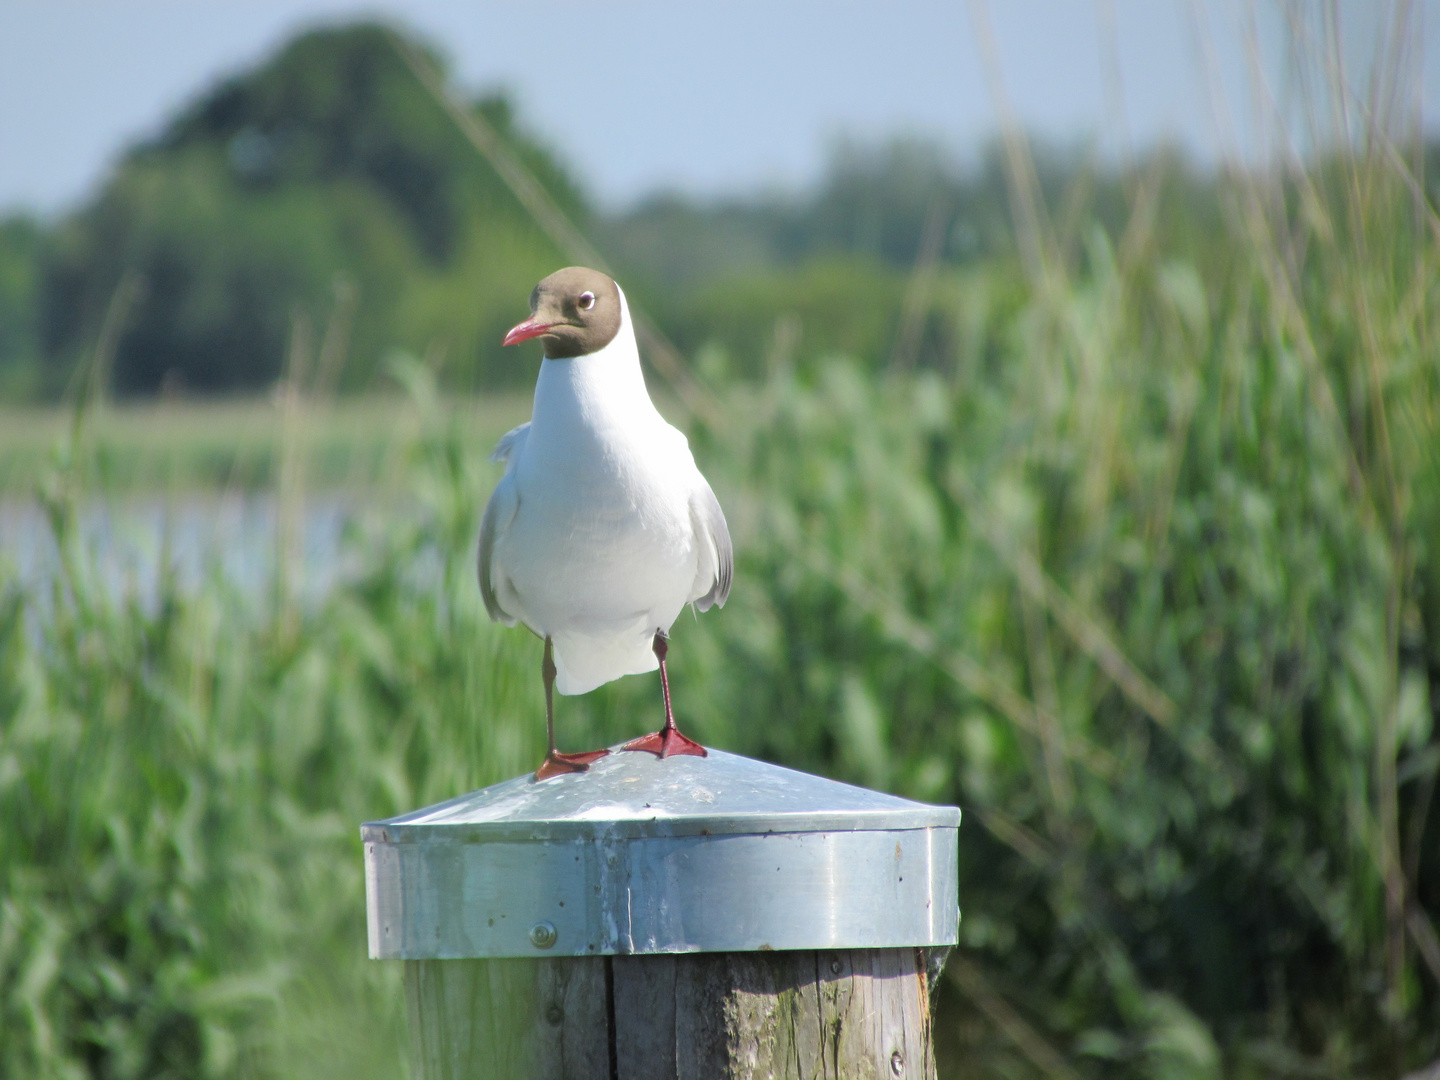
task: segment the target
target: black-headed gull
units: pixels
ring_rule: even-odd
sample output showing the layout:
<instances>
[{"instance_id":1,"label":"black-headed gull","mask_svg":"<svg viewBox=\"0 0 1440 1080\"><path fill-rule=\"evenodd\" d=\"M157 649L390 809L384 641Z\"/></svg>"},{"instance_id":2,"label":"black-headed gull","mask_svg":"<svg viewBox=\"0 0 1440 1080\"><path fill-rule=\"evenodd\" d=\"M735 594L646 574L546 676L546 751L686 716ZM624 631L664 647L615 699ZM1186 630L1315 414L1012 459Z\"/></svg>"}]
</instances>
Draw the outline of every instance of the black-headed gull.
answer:
<instances>
[{"instance_id":1,"label":"black-headed gull","mask_svg":"<svg viewBox=\"0 0 1440 1080\"><path fill-rule=\"evenodd\" d=\"M584 770L607 750L561 755L554 740L553 693L579 694L624 675L660 669L666 721L660 731L628 743L622 749L705 756L705 749L679 732L674 722L665 663L669 627L688 603L703 611L726 602L733 570L732 546L725 517L711 488L697 468L684 435L662 419L647 393L624 294L609 275L573 266L543 279L530 296L531 317L508 331L505 346L538 337L545 348L530 421L503 436L490 458L507 466L486 507L481 526L478 571L484 603L491 618L513 626L519 621L544 640L543 672L549 749L535 779Z\"/></svg>"}]
</instances>

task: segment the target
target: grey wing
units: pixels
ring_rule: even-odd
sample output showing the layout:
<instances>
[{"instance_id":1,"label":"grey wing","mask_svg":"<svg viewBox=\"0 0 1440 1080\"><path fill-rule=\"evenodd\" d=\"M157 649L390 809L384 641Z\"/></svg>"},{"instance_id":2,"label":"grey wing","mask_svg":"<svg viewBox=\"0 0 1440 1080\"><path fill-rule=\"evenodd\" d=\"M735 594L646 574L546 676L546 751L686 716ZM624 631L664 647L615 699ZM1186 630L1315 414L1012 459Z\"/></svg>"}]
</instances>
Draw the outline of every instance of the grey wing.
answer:
<instances>
[{"instance_id":1,"label":"grey wing","mask_svg":"<svg viewBox=\"0 0 1440 1080\"><path fill-rule=\"evenodd\" d=\"M519 507L519 494L512 467L507 469L488 501L481 523L477 565L480 588L487 612L492 620L514 625L517 619L502 608L494 587L494 555L497 538L509 527ZM530 427L528 422L503 435L490 457L491 461L510 464L524 444Z\"/></svg>"},{"instance_id":2,"label":"grey wing","mask_svg":"<svg viewBox=\"0 0 1440 1080\"><path fill-rule=\"evenodd\" d=\"M692 522L706 556L713 554L713 558L701 558L695 590L709 589L694 599L695 606L702 612L714 606L723 606L729 594L733 572L733 549L727 523L722 510L712 490L702 476L701 489L692 496L690 504Z\"/></svg>"},{"instance_id":3,"label":"grey wing","mask_svg":"<svg viewBox=\"0 0 1440 1080\"><path fill-rule=\"evenodd\" d=\"M502 436L489 456L488 460L494 463L507 463L525 443L531 424L527 422L513 429Z\"/></svg>"},{"instance_id":4,"label":"grey wing","mask_svg":"<svg viewBox=\"0 0 1440 1080\"><path fill-rule=\"evenodd\" d=\"M497 536L509 527L519 506L519 499L512 473L507 473L498 484L487 505L481 522L478 557L478 577L483 600L488 614L493 621L514 625L516 618L501 607L494 588L494 554Z\"/></svg>"}]
</instances>

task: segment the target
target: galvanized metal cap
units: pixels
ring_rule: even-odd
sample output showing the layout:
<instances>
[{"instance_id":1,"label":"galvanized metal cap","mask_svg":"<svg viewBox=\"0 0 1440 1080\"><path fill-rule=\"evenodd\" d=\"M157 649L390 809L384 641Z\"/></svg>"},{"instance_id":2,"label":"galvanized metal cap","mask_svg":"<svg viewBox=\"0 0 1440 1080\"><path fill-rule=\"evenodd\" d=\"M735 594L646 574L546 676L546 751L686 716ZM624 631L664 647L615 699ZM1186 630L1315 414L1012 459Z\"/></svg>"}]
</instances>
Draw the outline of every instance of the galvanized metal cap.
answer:
<instances>
[{"instance_id":1,"label":"galvanized metal cap","mask_svg":"<svg viewBox=\"0 0 1440 1080\"><path fill-rule=\"evenodd\" d=\"M371 957L412 959L954 945L958 935L957 852L958 808L926 805L714 750L706 757L657 758L646 753L613 753L586 772L536 782L526 775L407 815L363 825Z\"/></svg>"}]
</instances>

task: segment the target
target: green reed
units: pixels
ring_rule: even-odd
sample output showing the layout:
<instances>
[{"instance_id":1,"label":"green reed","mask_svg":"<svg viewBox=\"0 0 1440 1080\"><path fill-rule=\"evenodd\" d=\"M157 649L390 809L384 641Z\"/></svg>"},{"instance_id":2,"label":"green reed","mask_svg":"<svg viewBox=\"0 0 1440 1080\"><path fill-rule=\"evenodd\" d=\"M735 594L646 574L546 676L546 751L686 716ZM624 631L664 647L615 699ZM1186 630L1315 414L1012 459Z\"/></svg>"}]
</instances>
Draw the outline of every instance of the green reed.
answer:
<instances>
[{"instance_id":1,"label":"green reed","mask_svg":"<svg viewBox=\"0 0 1440 1080\"><path fill-rule=\"evenodd\" d=\"M1440 231L1407 150L1380 142L1300 171L1231 175L1216 182L1224 222L1201 239L1156 215L1185 213L1138 184L1124 230L1036 228L1020 260L935 276L930 316L952 345L945 365L893 372L841 358L795 364L778 344L761 381L719 388L717 416L691 437L731 519L740 565L727 609L677 623L672 654L677 707L688 730L713 745L962 808L962 939L941 989L937 1027L950 1076L1393 1076L1440 1056L1440 838L1433 795L1440 759L1434 720L1440 676L1440 359L1434 340ZM472 574L477 518L497 474L484 439L441 402L430 368L397 361L407 403L390 410L374 505L358 509L345 543L355 568L318 602L304 599L300 564L281 558L272 588L249 596L216 571L188 586L163 555L156 596L106 579L77 519L110 492L83 414L38 490L59 560L44 581L0 580L0 1076L394 1076L405 1068L397 972L365 960L359 824L529 770L540 757L543 727L536 642L486 621ZM653 728L659 692L649 676L559 702L562 740L580 746ZM304 462L324 409L290 381L276 425L282 554L314 482Z\"/></svg>"}]
</instances>

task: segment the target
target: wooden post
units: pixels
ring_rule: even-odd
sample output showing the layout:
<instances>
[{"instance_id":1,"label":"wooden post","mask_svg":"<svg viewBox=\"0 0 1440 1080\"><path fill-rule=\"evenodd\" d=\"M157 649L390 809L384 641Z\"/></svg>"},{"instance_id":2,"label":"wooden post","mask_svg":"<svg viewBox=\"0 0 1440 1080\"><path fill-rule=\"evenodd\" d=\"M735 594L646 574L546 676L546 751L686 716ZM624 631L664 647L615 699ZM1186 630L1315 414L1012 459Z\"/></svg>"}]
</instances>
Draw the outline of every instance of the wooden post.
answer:
<instances>
[{"instance_id":1,"label":"wooden post","mask_svg":"<svg viewBox=\"0 0 1440 1080\"><path fill-rule=\"evenodd\" d=\"M417 1080L475 1080L488 1076L530 1080L795 1080L837 1077L935 1079L925 958L922 950L889 949L730 953L533 960L407 960L405 976L411 1035L412 1072Z\"/></svg>"},{"instance_id":2,"label":"wooden post","mask_svg":"<svg viewBox=\"0 0 1440 1080\"><path fill-rule=\"evenodd\" d=\"M534 783L525 777L389 821L364 825L371 956L403 959L414 1080L686 1080L935 1079L928 982L956 935L956 809L920 805L714 751L710 757L657 760L645 753L612 755L587 772Z\"/></svg>"}]
</instances>

